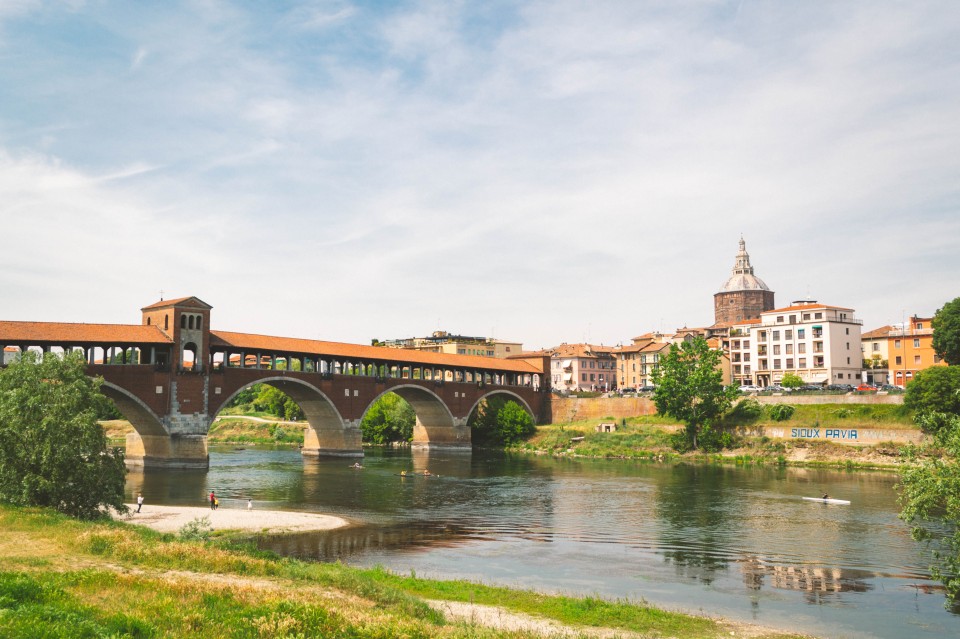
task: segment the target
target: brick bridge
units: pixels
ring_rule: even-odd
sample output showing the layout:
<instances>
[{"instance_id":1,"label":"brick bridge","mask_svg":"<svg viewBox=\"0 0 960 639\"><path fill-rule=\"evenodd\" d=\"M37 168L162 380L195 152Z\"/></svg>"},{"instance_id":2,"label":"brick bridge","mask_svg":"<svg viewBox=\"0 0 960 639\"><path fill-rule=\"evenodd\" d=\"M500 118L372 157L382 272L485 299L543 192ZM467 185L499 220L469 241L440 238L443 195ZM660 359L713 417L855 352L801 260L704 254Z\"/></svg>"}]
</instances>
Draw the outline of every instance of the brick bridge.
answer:
<instances>
[{"instance_id":1,"label":"brick bridge","mask_svg":"<svg viewBox=\"0 0 960 639\"><path fill-rule=\"evenodd\" d=\"M476 405L492 396L505 396L521 404L539 424L549 420L549 357L499 359L210 330L210 306L194 296L155 303L142 309L142 324L122 325L0 321L0 344L7 358L29 349L45 352L84 351L90 375L103 377L102 392L113 400L136 431L127 436L127 464L151 468L206 468L209 464L206 436L216 415L242 390L258 382L272 385L290 396L306 414L303 454L362 457L360 421L373 402L387 391L403 397L416 411L413 446L469 448L472 439L466 421Z\"/></svg>"}]
</instances>

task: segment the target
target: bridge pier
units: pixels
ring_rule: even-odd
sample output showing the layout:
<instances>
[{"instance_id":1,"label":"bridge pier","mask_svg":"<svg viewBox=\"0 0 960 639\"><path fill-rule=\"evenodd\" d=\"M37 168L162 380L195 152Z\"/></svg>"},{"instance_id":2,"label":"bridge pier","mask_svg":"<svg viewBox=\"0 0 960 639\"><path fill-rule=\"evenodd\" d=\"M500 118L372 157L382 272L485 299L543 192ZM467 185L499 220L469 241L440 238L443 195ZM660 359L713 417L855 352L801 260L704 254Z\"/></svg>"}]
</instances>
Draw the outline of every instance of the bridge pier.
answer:
<instances>
[{"instance_id":1,"label":"bridge pier","mask_svg":"<svg viewBox=\"0 0 960 639\"><path fill-rule=\"evenodd\" d=\"M453 418L452 423L447 425L439 424L431 425L428 429L418 416L413 433L412 447L422 449L445 449L468 450L472 449L471 431L467 423L468 418Z\"/></svg>"},{"instance_id":2,"label":"bridge pier","mask_svg":"<svg viewBox=\"0 0 960 639\"><path fill-rule=\"evenodd\" d=\"M205 470L209 468L209 458L206 435L141 435L135 432L127 435L126 444L125 462L128 467L143 469L200 469Z\"/></svg>"},{"instance_id":3,"label":"bridge pier","mask_svg":"<svg viewBox=\"0 0 960 639\"><path fill-rule=\"evenodd\" d=\"M318 430L309 425L305 430L303 448L301 452L304 456L317 457L363 457L362 438L360 427L360 420L344 420L343 429L322 428Z\"/></svg>"}]
</instances>

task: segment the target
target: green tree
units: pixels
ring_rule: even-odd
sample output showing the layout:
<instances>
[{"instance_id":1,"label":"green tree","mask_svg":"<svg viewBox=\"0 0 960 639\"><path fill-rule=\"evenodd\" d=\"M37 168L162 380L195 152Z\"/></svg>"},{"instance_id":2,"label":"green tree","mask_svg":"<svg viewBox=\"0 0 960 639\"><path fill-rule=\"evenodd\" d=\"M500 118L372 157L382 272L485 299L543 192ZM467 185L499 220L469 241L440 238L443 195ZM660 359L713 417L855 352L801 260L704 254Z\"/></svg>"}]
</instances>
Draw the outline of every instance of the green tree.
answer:
<instances>
[{"instance_id":1,"label":"green tree","mask_svg":"<svg viewBox=\"0 0 960 639\"><path fill-rule=\"evenodd\" d=\"M89 519L100 517L109 507L124 513L125 469L122 450L116 448L108 449L106 435L95 418L109 400L98 391L101 381L86 377L84 357L78 353L67 353L63 357L50 353L41 357L27 352L21 360L0 371L0 500L14 504L48 507L78 518Z\"/></svg>"},{"instance_id":2,"label":"green tree","mask_svg":"<svg viewBox=\"0 0 960 639\"><path fill-rule=\"evenodd\" d=\"M362 441L380 445L395 442L406 442L412 439L414 426L416 422L416 415L410 404L394 393L386 393L376 400L366 412L361 422Z\"/></svg>"},{"instance_id":3,"label":"green tree","mask_svg":"<svg viewBox=\"0 0 960 639\"><path fill-rule=\"evenodd\" d=\"M904 405L918 414L927 413L944 413L956 415L960 415L960 366L934 366L918 372L912 382L908 383L904 399Z\"/></svg>"},{"instance_id":4,"label":"green tree","mask_svg":"<svg viewBox=\"0 0 960 639\"><path fill-rule=\"evenodd\" d=\"M472 438L474 443L478 445L502 446L514 444L535 432L535 425L533 419L525 409L518 403L503 396L495 395L487 398L478 405L468 422L472 430Z\"/></svg>"},{"instance_id":5,"label":"green tree","mask_svg":"<svg viewBox=\"0 0 960 639\"><path fill-rule=\"evenodd\" d=\"M692 340L671 345L670 351L661 357L658 367L654 369L652 377L656 387L653 396L659 413L679 420L685 424L687 441L695 449L698 445L698 436L702 428L711 424L730 408L734 399L738 394L737 389L723 387L720 351L712 350L703 337L699 336Z\"/></svg>"},{"instance_id":6,"label":"green tree","mask_svg":"<svg viewBox=\"0 0 960 639\"><path fill-rule=\"evenodd\" d=\"M804 381L801 377L794 373L786 373L781 380L781 384L784 388L793 389L799 388L804 385Z\"/></svg>"},{"instance_id":7,"label":"green tree","mask_svg":"<svg viewBox=\"0 0 960 639\"><path fill-rule=\"evenodd\" d=\"M930 455L918 460L908 453L908 463L902 468L900 476L900 502L902 506L900 517L911 524L913 539L929 543L933 550L932 576L944 584L947 597L947 605L952 606L960 596L960 497L960 415L940 415L932 418L940 422L935 435L937 443L942 449L943 455ZM928 418L922 413L917 419L921 422Z\"/></svg>"},{"instance_id":8,"label":"green tree","mask_svg":"<svg viewBox=\"0 0 960 639\"><path fill-rule=\"evenodd\" d=\"M932 341L933 350L949 365L960 365L960 296L947 303L937 311L932 321L933 334Z\"/></svg>"}]
</instances>

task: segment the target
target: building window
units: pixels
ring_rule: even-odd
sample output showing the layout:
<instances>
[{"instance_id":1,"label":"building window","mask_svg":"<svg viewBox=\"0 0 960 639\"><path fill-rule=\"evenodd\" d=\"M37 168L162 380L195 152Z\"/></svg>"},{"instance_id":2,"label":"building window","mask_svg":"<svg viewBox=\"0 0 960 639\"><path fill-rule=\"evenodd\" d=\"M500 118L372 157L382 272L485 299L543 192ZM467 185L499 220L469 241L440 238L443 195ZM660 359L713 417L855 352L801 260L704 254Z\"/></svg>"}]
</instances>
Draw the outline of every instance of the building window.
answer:
<instances>
[{"instance_id":1,"label":"building window","mask_svg":"<svg viewBox=\"0 0 960 639\"><path fill-rule=\"evenodd\" d=\"M777 316L776 321L778 323L783 323L784 321L784 316Z\"/></svg>"},{"instance_id":2,"label":"building window","mask_svg":"<svg viewBox=\"0 0 960 639\"><path fill-rule=\"evenodd\" d=\"M872 346L872 351L877 352L879 351L879 343L873 343Z\"/></svg>"},{"instance_id":3,"label":"building window","mask_svg":"<svg viewBox=\"0 0 960 639\"><path fill-rule=\"evenodd\" d=\"M809 313L805 313L802 315L802 319L805 321L809 321L811 317Z\"/></svg>"},{"instance_id":4,"label":"building window","mask_svg":"<svg viewBox=\"0 0 960 639\"><path fill-rule=\"evenodd\" d=\"M894 344L895 348L901 348L901 340L897 339Z\"/></svg>"},{"instance_id":5,"label":"building window","mask_svg":"<svg viewBox=\"0 0 960 639\"><path fill-rule=\"evenodd\" d=\"M845 358L847 359L847 364L850 365L851 363L851 358L849 357Z\"/></svg>"},{"instance_id":6,"label":"building window","mask_svg":"<svg viewBox=\"0 0 960 639\"><path fill-rule=\"evenodd\" d=\"M797 316L795 315L790 315L789 318L789 323L791 324L795 324L797 320L796 319Z\"/></svg>"},{"instance_id":7,"label":"building window","mask_svg":"<svg viewBox=\"0 0 960 639\"><path fill-rule=\"evenodd\" d=\"M787 340L792 340L793 338L793 333L792 329L788 329L784 331L784 339Z\"/></svg>"},{"instance_id":8,"label":"building window","mask_svg":"<svg viewBox=\"0 0 960 639\"><path fill-rule=\"evenodd\" d=\"M786 368L791 370L794 366L794 362L793 358L787 358L786 361Z\"/></svg>"},{"instance_id":9,"label":"building window","mask_svg":"<svg viewBox=\"0 0 960 639\"><path fill-rule=\"evenodd\" d=\"M801 354L806 352L805 350L806 344L804 343L799 343L797 346L797 352Z\"/></svg>"},{"instance_id":10,"label":"building window","mask_svg":"<svg viewBox=\"0 0 960 639\"><path fill-rule=\"evenodd\" d=\"M814 314L814 319L817 320L822 319L823 314L820 312L818 312Z\"/></svg>"},{"instance_id":11,"label":"building window","mask_svg":"<svg viewBox=\"0 0 960 639\"><path fill-rule=\"evenodd\" d=\"M750 347L750 342L749 340L745 340L743 343L743 349L749 349Z\"/></svg>"},{"instance_id":12,"label":"building window","mask_svg":"<svg viewBox=\"0 0 960 639\"><path fill-rule=\"evenodd\" d=\"M786 354L793 354L793 344L786 344L785 350Z\"/></svg>"},{"instance_id":13,"label":"building window","mask_svg":"<svg viewBox=\"0 0 960 639\"><path fill-rule=\"evenodd\" d=\"M914 358L914 364L916 365L920 365L921 363L921 356L917 355Z\"/></svg>"},{"instance_id":14,"label":"building window","mask_svg":"<svg viewBox=\"0 0 960 639\"><path fill-rule=\"evenodd\" d=\"M779 370L781 368L780 363L781 365L781 360L779 359L774 359L774 368L775 370Z\"/></svg>"},{"instance_id":15,"label":"building window","mask_svg":"<svg viewBox=\"0 0 960 639\"><path fill-rule=\"evenodd\" d=\"M896 356L895 363L898 366L902 364L902 357L900 356Z\"/></svg>"},{"instance_id":16,"label":"building window","mask_svg":"<svg viewBox=\"0 0 960 639\"><path fill-rule=\"evenodd\" d=\"M803 328L797 330L797 338L800 339L804 339L805 337L805 329L801 329Z\"/></svg>"},{"instance_id":17,"label":"building window","mask_svg":"<svg viewBox=\"0 0 960 639\"><path fill-rule=\"evenodd\" d=\"M581 373L581 381L586 382L587 380L587 374L585 373Z\"/></svg>"},{"instance_id":18,"label":"building window","mask_svg":"<svg viewBox=\"0 0 960 639\"><path fill-rule=\"evenodd\" d=\"M848 342L846 342L846 349L849 350L850 348L850 343Z\"/></svg>"},{"instance_id":19,"label":"building window","mask_svg":"<svg viewBox=\"0 0 960 639\"><path fill-rule=\"evenodd\" d=\"M774 345L773 348L773 354L776 355L780 355L780 345Z\"/></svg>"},{"instance_id":20,"label":"building window","mask_svg":"<svg viewBox=\"0 0 960 639\"><path fill-rule=\"evenodd\" d=\"M914 349L915 348L919 348L920 346L920 339L916 338L915 338L913 342Z\"/></svg>"},{"instance_id":21,"label":"building window","mask_svg":"<svg viewBox=\"0 0 960 639\"><path fill-rule=\"evenodd\" d=\"M806 362L806 358L799 358L798 361L798 368L803 369L807 368Z\"/></svg>"}]
</instances>

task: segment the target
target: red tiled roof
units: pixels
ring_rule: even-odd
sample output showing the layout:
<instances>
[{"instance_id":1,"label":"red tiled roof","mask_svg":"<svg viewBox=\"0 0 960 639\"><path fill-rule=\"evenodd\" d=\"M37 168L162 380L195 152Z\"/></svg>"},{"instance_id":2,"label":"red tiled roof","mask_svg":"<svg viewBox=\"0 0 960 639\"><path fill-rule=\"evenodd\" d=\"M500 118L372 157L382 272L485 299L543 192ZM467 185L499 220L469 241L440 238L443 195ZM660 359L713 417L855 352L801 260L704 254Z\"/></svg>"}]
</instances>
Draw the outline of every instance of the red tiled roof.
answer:
<instances>
[{"instance_id":1,"label":"red tiled roof","mask_svg":"<svg viewBox=\"0 0 960 639\"><path fill-rule=\"evenodd\" d=\"M0 344L41 344L64 345L94 343L135 344L169 344L173 341L162 333L158 327L149 325L126 325L9 321L0 321Z\"/></svg>"},{"instance_id":2,"label":"red tiled roof","mask_svg":"<svg viewBox=\"0 0 960 639\"><path fill-rule=\"evenodd\" d=\"M163 308L180 305L183 306L200 307L208 309L212 309L212 306L193 296L190 296L168 300L162 300L142 308L141 311ZM186 303L192 301L192 303L188 304Z\"/></svg>"},{"instance_id":3,"label":"red tiled roof","mask_svg":"<svg viewBox=\"0 0 960 639\"><path fill-rule=\"evenodd\" d=\"M888 325L877 329L872 330L861 335L861 339L864 340L869 339L884 338L888 337L890 331L894 330L893 326Z\"/></svg>"},{"instance_id":4,"label":"red tiled roof","mask_svg":"<svg viewBox=\"0 0 960 639\"><path fill-rule=\"evenodd\" d=\"M405 349L400 349L294 338L268 336L211 330L211 346L229 347L236 350L313 355L326 355L374 361L396 362L516 372L521 373L543 373L540 369L527 362L478 356L445 354Z\"/></svg>"}]
</instances>

